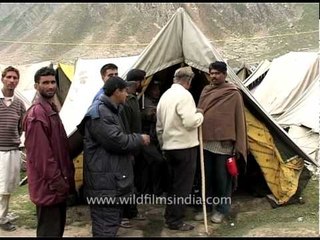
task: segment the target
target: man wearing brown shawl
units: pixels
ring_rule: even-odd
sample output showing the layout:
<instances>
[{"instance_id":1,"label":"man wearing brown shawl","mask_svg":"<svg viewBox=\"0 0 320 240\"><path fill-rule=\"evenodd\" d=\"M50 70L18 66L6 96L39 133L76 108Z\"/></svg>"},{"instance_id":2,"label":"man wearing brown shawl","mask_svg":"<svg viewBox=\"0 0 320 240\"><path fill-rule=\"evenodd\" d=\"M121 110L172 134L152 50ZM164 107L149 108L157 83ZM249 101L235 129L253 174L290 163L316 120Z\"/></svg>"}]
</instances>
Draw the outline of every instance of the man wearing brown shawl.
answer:
<instances>
[{"instance_id":1,"label":"man wearing brown shawl","mask_svg":"<svg viewBox=\"0 0 320 240\"><path fill-rule=\"evenodd\" d=\"M227 170L226 163L228 158L233 155L240 156L240 154L245 161L247 156L247 143L246 126L243 101L241 94L235 85L226 81L227 71L227 65L223 62L217 61L209 65L209 71L211 83L204 88L199 99L198 108L203 109L204 113L203 131L206 185L207 209L213 212L211 221L215 223L221 223L230 210L232 187L232 177ZM195 216L196 220L203 220L203 213L200 213ZM212 202L217 203L214 210Z\"/></svg>"}]
</instances>

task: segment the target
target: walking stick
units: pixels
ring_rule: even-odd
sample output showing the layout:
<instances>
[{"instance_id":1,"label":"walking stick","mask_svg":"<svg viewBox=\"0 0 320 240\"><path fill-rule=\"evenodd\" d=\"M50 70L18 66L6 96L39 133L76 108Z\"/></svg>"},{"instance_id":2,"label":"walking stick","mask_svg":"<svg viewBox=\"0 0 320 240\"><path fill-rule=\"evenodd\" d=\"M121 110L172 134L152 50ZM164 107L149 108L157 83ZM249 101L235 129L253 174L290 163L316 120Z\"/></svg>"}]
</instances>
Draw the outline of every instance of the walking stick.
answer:
<instances>
[{"instance_id":1,"label":"walking stick","mask_svg":"<svg viewBox=\"0 0 320 240\"><path fill-rule=\"evenodd\" d=\"M205 230L208 236L207 216L206 207L205 186L205 176L204 163L203 146L202 128L201 124L199 127L199 133L200 151L200 159L201 173L202 197L203 212L204 216L204 220Z\"/></svg>"}]
</instances>

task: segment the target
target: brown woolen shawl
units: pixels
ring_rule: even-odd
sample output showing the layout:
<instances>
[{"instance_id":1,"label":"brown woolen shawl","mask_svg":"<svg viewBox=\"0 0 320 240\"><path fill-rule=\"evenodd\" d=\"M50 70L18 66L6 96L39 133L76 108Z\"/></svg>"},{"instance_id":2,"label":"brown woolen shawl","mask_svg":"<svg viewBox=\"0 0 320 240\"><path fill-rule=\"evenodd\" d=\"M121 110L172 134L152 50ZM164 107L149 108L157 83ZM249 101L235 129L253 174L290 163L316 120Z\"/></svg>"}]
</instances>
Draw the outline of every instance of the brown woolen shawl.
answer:
<instances>
[{"instance_id":1,"label":"brown woolen shawl","mask_svg":"<svg viewBox=\"0 0 320 240\"><path fill-rule=\"evenodd\" d=\"M198 104L198 108L204 109L204 119L202 127L203 131L203 141L218 141L231 140L235 142L235 150L242 155L245 161L247 160L247 134L243 100L240 92L234 84L228 83L224 83L218 86L208 85L202 90Z\"/></svg>"}]
</instances>

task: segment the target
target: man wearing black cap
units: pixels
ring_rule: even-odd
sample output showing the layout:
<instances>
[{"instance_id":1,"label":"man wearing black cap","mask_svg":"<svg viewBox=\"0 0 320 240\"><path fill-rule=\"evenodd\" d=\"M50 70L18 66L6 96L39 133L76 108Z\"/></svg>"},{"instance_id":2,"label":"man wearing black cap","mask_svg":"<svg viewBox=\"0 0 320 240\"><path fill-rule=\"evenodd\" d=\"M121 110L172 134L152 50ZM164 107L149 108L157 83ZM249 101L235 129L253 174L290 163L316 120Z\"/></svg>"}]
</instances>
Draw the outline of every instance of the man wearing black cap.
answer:
<instances>
[{"instance_id":1,"label":"man wearing black cap","mask_svg":"<svg viewBox=\"0 0 320 240\"><path fill-rule=\"evenodd\" d=\"M123 113L129 125L129 130L130 132L141 133L141 116L140 111L139 102L137 98L137 93L141 91L141 82L145 79L146 73L146 72L140 69L131 69L127 74L126 81L127 79L128 85L128 89L127 87L128 95L126 102L124 106Z\"/></svg>"},{"instance_id":2,"label":"man wearing black cap","mask_svg":"<svg viewBox=\"0 0 320 240\"><path fill-rule=\"evenodd\" d=\"M142 171L141 175L142 183L144 183L142 186L142 192L145 193L155 194L157 196L161 196L165 193L168 184L167 165L162 155L156 133L156 111L157 105L161 95L160 88L160 82L158 81L152 80L149 84L142 99L141 106L142 132L150 135L150 145L144 148L143 154L145 161L142 162L141 167Z\"/></svg>"},{"instance_id":3,"label":"man wearing black cap","mask_svg":"<svg viewBox=\"0 0 320 240\"><path fill-rule=\"evenodd\" d=\"M141 147L150 143L150 137L145 134L134 133L130 134L126 133L124 124L119 116L120 106L125 103L127 96L127 82L119 77L112 77L103 85L104 93L101 97L98 105L92 104L80 125L80 132L84 133L84 194L90 207L92 222L92 233L94 237L115 237L121 222L124 206L124 199L130 199L134 191L133 156L134 152L138 151ZM95 108L98 107L98 112Z\"/></svg>"},{"instance_id":4,"label":"man wearing black cap","mask_svg":"<svg viewBox=\"0 0 320 240\"><path fill-rule=\"evenodd\" d=\"M145 78L146 72L140 69L131 69L127 74L126 78L128 85L127 89L128 95L122 111L120 111L120 115L123 121L126 125L126 129L128 133L142 133L141 119L141 115L140 111L139 102L137 98L137 93L141 91L141 83ZM132 227L129 219L141 220L145 220L144 215L138 212L137 205L135 204L127 204L124 209L123 219L120 226L126 228ZM137 159L138 151L135 155L134 173L135 179L135 184L137 181L136 179L140 177L140 174L137 173L137 166L136 162L141 160Z\"/></svg>"},{"instance_id":5,"label":"man wearing black cap","mask_svg":"<svg viewBox=\"0 0 320 240\"><path fill-rule=\"evenodd\" d=\"M203 130L204 152L204 156L206 183L206 194L208 198L217 197L219 201L215 206L211 205L207 205L207 209L212 212L211 221L214 223L221 223L225 217L229 212L231 204L232 183L235 178L229 173L227 167L227 159L235 155L240 156L245 160L247 156L247 144L246 125L243 100L241 93L235 85L226 81L227 73L227 67L226 63L219 61L209 64L209 74L212 82L204 88L201 94L198 105L204 112ZM200 213L195 216L195 220L203 220L203 213Z\"/></svg>"}]
</instances>

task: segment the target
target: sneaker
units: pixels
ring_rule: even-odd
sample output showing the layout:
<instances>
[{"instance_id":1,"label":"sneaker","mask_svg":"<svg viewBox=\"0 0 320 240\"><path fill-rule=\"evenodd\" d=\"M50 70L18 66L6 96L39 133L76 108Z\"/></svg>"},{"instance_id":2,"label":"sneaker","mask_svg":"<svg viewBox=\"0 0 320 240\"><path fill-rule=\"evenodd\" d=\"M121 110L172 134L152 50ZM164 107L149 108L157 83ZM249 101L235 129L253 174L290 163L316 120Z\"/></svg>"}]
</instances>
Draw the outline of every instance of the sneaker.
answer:
<instances>
[{"instance_id":1,"label":"sneaker","mask_svg":"<svg viewBox=\"0 0 320 240\"><path fill-rule=\"evenodd\" d=\"M132 228L133 227L128 218L123 218L120 224L120 227L125 228Z\"/></svg>"},{"instance_id":2,"label":"sneaker","mask_svg":"<svg viewBox=\"0 0 320 240\"><path fill-rule=\"evenodd\" d=\"M184 223L178 226L172 226L168 225L168 228L172 230L185 231L189 231L194 229L194 226L186 223Z\"/></svg>"},{"instance_id":3,"label":"sneaker","mask_svg":"<svg viewBox=\"0 0 320 240\"><path fill-rule=\"evenodd\" d=\"M199 212L194 216L194 220L196 221L200 221L204 220L204 213L203 212Z\"/></svg>"},{"instance_id":4,"label":"sneaker","mask_svg":"<svg viewBox=\"0 0 320 240\"><path fill-rule=\"evenodd\" d=\"M217 211L218 212L216 212L212 215L211 220L213 223L221 223L223 220L225 216L225 215Z\"/></svg>"},{"instance_id":5,"label":"sneaker","mask_svg":"<svg viewBox=\"0 0 320 240\"><path fill-rule=\"evenodd\" d=\"M136 216L131 219L136 220L140 220L138 221L146 220L146 218L143 214L139 213L138 212L137 216Z\"/></svg>"},{"instance_id":6,"label":"sneaker","mask_svg":"<svg viewBox=\"0 0 320 240\"><path fill-rule=\"evenodd\" d=\"M16 220L20 217L14 213L9 212L6 217L10 223L11 222Z\"/></svg>"},{"instance_id":7,"label":"sneaker","mask_svg":"<svg viewBox=\"0 0 320 240\"><path fill-rule=\"evenodd\" d=\"M8 223L0 224L0 229L4 230L5 231L15 231L16 229L15 225L14 225L10 222L6 222Z\"/></svg>"}]
</instances>

